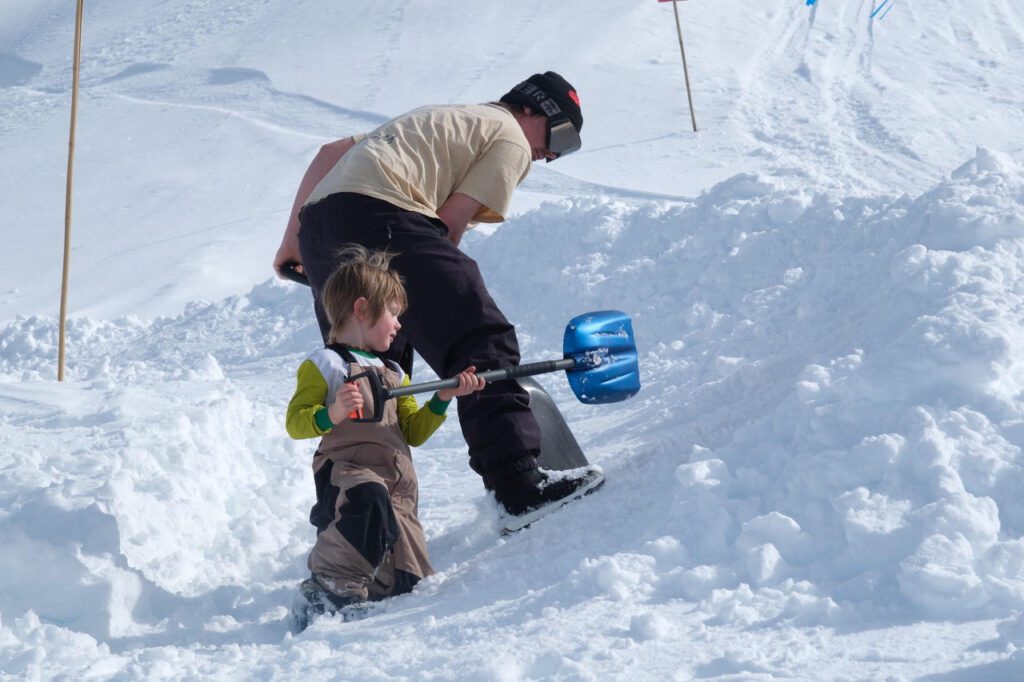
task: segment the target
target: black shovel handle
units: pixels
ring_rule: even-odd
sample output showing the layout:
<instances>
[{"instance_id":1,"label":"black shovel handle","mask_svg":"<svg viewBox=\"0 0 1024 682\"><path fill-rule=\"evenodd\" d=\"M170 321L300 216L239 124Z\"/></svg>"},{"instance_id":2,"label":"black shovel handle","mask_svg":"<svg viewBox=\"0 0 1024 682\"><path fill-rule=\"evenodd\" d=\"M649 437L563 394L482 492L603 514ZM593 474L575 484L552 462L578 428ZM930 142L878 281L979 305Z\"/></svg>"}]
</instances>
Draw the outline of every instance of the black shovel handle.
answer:
<instances>
[{"instance_id":1,"label":"black shovel handle","mask_svg":"<svg viewBox=\"0 0 1024 682\"><path fill-rule=\"evenodd\" d=\"M375 410L370 417L355 418L350 421L360 423L374 423L382 421L385 401L393 398L457 387L459 383L457 378L453 378L393 388L384 387L378 374L372 370L349 377L345 382L351 382L366 378L369 383L369 390L373 397ZM560 370L570 370L577 366L577 361L571 357L557 360L543 361L516 366L485 371L476 375L489 382L512 379L554 372Z\"/></svg>"},{"instance_id":2,"label":"black shovel handle","mask_svg":"<svg viewBox=\"0 0 1024 682\"><path fill-rule=\"evenodd\" d=\"M478 372L477 375L489 382L505 380L573 369L577 365L577 361L571 357L558 360L543 361L510 367ZM459 386L457 377L447 379L417 384L390 389L386 389L386 397L391 398L428 392L448 388L454 388Z\"/></svg>"}]
</instances>

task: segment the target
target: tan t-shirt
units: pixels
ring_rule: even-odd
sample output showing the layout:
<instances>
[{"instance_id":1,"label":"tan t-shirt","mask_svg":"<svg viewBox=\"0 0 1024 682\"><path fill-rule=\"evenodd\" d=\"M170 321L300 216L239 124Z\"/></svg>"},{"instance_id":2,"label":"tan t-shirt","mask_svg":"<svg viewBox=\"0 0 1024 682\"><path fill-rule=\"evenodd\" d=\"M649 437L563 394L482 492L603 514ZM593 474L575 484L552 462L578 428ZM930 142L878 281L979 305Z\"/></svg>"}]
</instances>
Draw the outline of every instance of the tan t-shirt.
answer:
<instances>
[{"instance_id":1,"label":"tan t-shirt","mask_svg":"<svg viewBox=\"0 0 1024 682\"><path fill-rule=\"evenodd\" d=\"M508 110L496 104L422 106L391 121L367 135L355 136L357 144L348 151L313 190L306 203L312 203L337 192L353 192L384 200L398 207L437 218L437 209L454 193L463 193L484 205L472 222L500 222L504 220L513 191L528 174L532 157L530 146L519 124Z\"/></svg>"}]
</instances>

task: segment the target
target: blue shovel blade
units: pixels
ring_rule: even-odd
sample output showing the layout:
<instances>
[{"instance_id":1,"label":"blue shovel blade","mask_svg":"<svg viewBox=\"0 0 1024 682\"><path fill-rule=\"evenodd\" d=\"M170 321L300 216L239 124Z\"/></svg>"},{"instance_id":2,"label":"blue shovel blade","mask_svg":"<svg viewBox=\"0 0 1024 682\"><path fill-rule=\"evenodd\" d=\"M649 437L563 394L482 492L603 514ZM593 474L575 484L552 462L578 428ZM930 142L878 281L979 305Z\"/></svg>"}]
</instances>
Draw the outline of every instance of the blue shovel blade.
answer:
<instances>
[{"instance_id":1,"label":"blue shovel blade","mask_svg":"<svg viewBox=\"0 0 1024 682\"><path fill-rule=\"evenodd\" d=\"M634 333L629 316L619 311L597 311L574 317L566 327L563 343L564 357L577 359L577 367L566 372L571 388L580 401L589 404L616 402L628 399L637 393L641 388Z\"/></svg>"}]
</instances>

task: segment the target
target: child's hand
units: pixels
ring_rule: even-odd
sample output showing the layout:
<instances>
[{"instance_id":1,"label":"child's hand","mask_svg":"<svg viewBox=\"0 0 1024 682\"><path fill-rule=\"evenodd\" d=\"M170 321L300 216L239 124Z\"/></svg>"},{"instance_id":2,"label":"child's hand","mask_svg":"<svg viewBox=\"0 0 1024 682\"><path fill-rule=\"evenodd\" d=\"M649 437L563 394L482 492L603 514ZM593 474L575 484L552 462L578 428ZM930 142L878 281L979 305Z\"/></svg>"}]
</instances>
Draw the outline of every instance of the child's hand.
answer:
<instances>
[{"instance_id":1,"label":"child's hand","mask_svg":"<svg viewBox=\"0 0 1024 682\"><path fill-rule=\"evenodd\" d=\"M459 382L458 388L442 389L437 392L439 399L445 401L449 401L455 397L465 396L473 392L481 390L485 387L486 381L475 374L476 366L470 366L456 376Z\"/></svg>"},{"instance_id":2,"label":"child's hand","mask_svg":"<svg viewBox=\"0 0 1024 682\"><path fill-rule=\"evenodd\" d=\"M332 423L336 425L353 416L353 414L358 417L363 406L364 402L362 394L355 383L346 383L337 391L334 402L328 408L328 414Z\"/></svg>"}]
</instances>

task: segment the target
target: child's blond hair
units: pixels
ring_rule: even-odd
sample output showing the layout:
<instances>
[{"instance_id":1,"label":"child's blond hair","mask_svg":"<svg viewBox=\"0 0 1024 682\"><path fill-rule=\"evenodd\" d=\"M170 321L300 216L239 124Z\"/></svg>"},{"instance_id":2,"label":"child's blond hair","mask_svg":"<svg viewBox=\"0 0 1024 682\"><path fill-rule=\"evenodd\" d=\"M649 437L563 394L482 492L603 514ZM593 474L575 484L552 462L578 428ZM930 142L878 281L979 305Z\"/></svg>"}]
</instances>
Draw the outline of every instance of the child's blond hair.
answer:
<instances>
[{"instance_id":1,"label":"child's blond hair","mask_svg":"<svg viewBox=\"0 0 1024 682\"><path fill-rule=\"evenodd\" d=\"M328 341L333 343L342 326L352 313L354 304L361 296L366 298L372 321L376 323L388 305L397 304L403 312L408 304L407 295L400 275L389 267L391 261L397 254L388 251L370 250L360 245L351 245L339 253L342 263L328 278L321 293L321 303L331 324Z\"/></svg>"}]
</instances>

